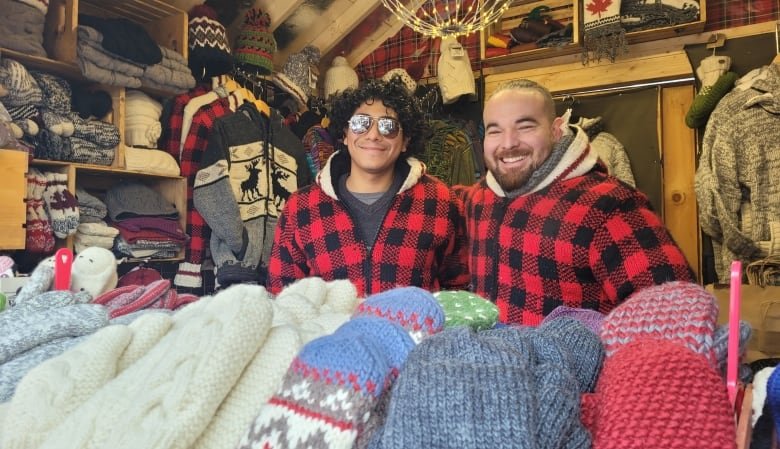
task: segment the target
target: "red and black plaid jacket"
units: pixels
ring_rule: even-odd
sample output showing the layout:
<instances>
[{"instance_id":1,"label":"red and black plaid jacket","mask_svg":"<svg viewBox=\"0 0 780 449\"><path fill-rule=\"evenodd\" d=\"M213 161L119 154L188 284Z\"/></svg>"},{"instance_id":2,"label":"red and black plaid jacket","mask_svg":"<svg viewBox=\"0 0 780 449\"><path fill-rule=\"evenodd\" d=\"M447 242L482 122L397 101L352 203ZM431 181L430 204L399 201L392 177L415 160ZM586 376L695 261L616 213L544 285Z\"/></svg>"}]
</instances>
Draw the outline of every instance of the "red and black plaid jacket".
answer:
<instances>
[{"instance_id":1,"label":"red and black plaid jacket","mask_svg":"<svg viewBox=\"0 0 780 449\"><path fill-rule=\"evenodd\" d=\"M560 305L608 312L634 292L645 287L673 280L696 281L685 258L644 195L607 174L589 149L587 138L580 132L561 162L548 179L536 191L510 199L505 196L491 175L463 191L469 240L469 265L473 292L497 302L501 322L538 325L544 316Z\"/></svg>"},{"instance_id":2,"label":"red and black plaid jacket","mask_svg":"<svg viewBox=\"0 0 780 449\"><path fill-rule=\"evenodd\" d=\"M359 295L367 295L400 286L417 286L432 291L467 288L469 279L466 265L465 228L462 213L462 203L444 182L424 174L424 165L416 159L407 159L411 169L403 185L394 199L383 221L374 246L369 253L346 206L337 198L334 186L341 174L339 167L350 163L334 163L334 159L345 159L346 152L335 153L317 177L317 183L297 191L289 198L277 224L274 243L268 269L268 290L277 294L284 286L304 277L316 276L327 280L348 279L355 284Z\"/></svg>"}]
</instances>

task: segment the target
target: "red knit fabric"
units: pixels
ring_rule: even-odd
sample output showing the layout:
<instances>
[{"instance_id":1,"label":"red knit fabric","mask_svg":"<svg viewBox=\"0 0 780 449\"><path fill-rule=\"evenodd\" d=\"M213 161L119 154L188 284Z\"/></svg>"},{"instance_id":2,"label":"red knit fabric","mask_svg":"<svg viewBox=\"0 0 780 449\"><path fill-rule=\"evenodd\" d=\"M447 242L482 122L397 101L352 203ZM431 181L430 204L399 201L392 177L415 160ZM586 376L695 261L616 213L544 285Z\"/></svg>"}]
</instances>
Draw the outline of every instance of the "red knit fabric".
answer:
<instances>
[{"instance_id":1,"label":"red knit fabric","mask_svg":"<svg viewBox=\"0 0 780 449\"><path fill-rule=\"evenodd\" d=\"M593 449L731 449L736 447L736 428L725 384L704 357L672 342L661 340L638 340L625 346L606 360L596 388L598 408L594 425L590 428L593 438Z\"/></svg>"}]
</instances>

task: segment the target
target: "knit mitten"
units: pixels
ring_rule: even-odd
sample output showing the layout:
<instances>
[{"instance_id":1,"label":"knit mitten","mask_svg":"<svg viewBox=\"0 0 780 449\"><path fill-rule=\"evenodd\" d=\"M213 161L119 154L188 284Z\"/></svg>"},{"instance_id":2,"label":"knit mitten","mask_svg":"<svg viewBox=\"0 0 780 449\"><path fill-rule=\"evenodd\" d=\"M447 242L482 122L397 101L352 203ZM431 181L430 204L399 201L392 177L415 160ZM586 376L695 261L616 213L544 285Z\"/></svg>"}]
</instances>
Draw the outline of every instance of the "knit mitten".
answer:
<instances>
[{"instance_id":1,"label":"knit mitten","mask_svg":"<svg viewBox=\"0 0 780 449\"><path fill-rule=\"evenodd\" d=\"M498 317L498 309L495 304L479 296L467 291L442 291L434 293L434 297L443 309L445 318L445 328L460 326L468 326L477 331L491 328L496 324Z\"/></svg>"},{"instance_id":2,"label":"knit mitten","mask_svg":"<svg viewBox=\"0 0 780 449\"><path fill-rule=\"evenodd\" d=\"M41 110L40 118L45 128L57 135L64 137L69 137L73 135L75 130L73 122L68 117L46 110Z\"/></svg>"},{"instance_id":3,"label":"knit mitten","mask_svg":"<svg viewBox=\"0 0 780 449\"><path fill-rule=\"evenodd\" d=\"M714 333L713 342L713 350L719 372L725 378L727 369L728 355L728 344L729 328L728 324L718 326ZM739 320L739 339L738 343L739 359L746 353L748 343L752 335L752 327L748 322ZM740 365L740 379L745 374L745 370L750 371L746 364Z\"/></svg>"},{"instance_id":4,"label":"knit mitten","mask_svg":"<svg viewBox=\"0 0 780 449\"><path fill-rule=\"evenodd\" d=\"M336 333L315 339L305 345L293 361L283 379L282 385L261 411L239 443L238 449L261 449L296 447L351 448L360 430L380 396L391 370L389 359L373 337L351 333Z\"/></svg>"},{"instance_id":5,"label":"knit mitten","mask_svg":"<svg viewBox=\"0 0 780 449\"><path fill-rule=\"evenodd\" d=\"M705 356L713 366L717 366L713 349L713 339L718 313L716 298L701 286L690 282L674 281L642 289L634 293L623 303L611 311L604 320L600 335L608 357L630 342L643 339L668 340Z\"/></svg>"},{"instance_id":6,"label":"knit mitten","mask_svg":"<svg viewBox=\"0 0 780 449\"><path fill-rule=\"evenodd\" d=\"M54 280L54 270L53 266L49 264L49 257L36 266L28 278L25 284L19 291L15 298L15 304L22 304L43 293L50 290Z\"/></svg>"},{"instance_id":7,"label":"knit mitten","mask_svg":"<svg viewBox=\"0 0 780 449\"><path fill-rule=\"evenodd\" d=\"M53 252L55 243L53 231L44 207L43 194L46 184L46 179L38 170L31 168L28 173L27 178L26 217L26 250L32 253L40 253L45 254Z\"/></svg>"},{"instance_id":8,"label":"knit mitten","mask_svg":"<svg viewBox=\"0 0 780 449\"><path fill-rule=\"evenodd\" d=\"M407 330L415 342L419 343L422 339L443 329L445 320L444 312L431 293L418 287L399 287L372 295L367 298L361 303L353 316L371 315L385 318L395 322Z\"/></svg>"},{"instance_id":9,"label":"knit mitten","mask_svg":"<svg viewBox=\"0 0 780 449\"><path fill-rule=\"evenodd\" d=\"M78 203L74 196L67 190L67 175L63 173L46 172L45 177L47 182L46 187L43 193L43 198L47 209L51 217L54 234L59 238L64 238L76 232L79 222Z\"/></svg>"}]
</instances>

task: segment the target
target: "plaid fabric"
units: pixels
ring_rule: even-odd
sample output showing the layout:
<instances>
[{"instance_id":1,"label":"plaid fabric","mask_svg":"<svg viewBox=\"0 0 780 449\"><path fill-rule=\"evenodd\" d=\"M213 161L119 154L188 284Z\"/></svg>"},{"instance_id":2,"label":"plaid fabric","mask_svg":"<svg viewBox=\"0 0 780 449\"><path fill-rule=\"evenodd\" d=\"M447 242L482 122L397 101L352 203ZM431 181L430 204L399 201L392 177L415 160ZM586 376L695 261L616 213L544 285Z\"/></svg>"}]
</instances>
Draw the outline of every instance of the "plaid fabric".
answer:
<instances>
[{"instance_id":1,"label":"plaid fabric","mask_svg":"<svg viewBox=\"0 0 780 449\"><path fill-rule=\"evenodd\" d=\"M388 71L395 68L403 68L411 74L415 72L411 67L417 64L427 65L429 77L437 77L437 64L440 54L440 39L433 39L418 33L410 28L405 26L395 35L387 40L362 61L355 69L361 80L377 78L381 78ZM473 33L468 36L457 39L467 51L473 70L480 70L479 45L480 41L479 33Z\"/></svg>"},{"instance_id":2,"label":"plaid fabric","mask_svg":"<svg viewBox=\"0 0 780 449\"><path fill-rule=\"evenodd\" d=\"M178 161L180 156L179 150L183 125L183 117L184 109L188 102L194 98L202 95L210 91L205 85L200 85L187 92L176 96L171 100L171 104L166 106L165 117L167 113L167 120L162 119L163 125L163 129L159 144L160 149L169 153Z\"/></svg>"},{"instance_id":3,"label":"plaid fabric","mask_svg":"<svg viewBox=\"0 0 780 449\"><path fill-rule=\"evenodd\" d=\"M177 286L181 284L185 287L200 287L200 273L195 271L204 260L205 252L210 238L211 230L199 212L195 209L193 201L193 187L195 183L195 178L200 168L202 157L205 151L212 128L216 119L231 113L228 97L220 99L200 108L193 118L191 127L185 141L184 148L180 161L181 175L187 178L187 212L186 233L191 237L185 247L185 260L181 264L175 282ZM195 285L190 285L183 279L198 279Z\"/></svg>"},{"instance_id":4,"label":"plaid fabric","mask_svg":"<svg viewBox=\"0 0 780 449\"><path fill-rule=\"evenodd\" d=\"M707 21L705 26L705 30L710 31L771 21L780 19L780 6L777 0L708 0L706 7L707 13Z\"/></svg>"},{"instance_id":5,"label":"plaid fabric","mask_svg":"<svg viewBox=\"0 0 780 449\"><path fill-rule=\"evenodd\" d=\"M593 309L606 314L632 293L645 287L673 280L695 281L684 256L664 227L645 196L607 176L603 168L599 164L587 174L556 182L542 190L512 199L497 196L488 186L485 180L463 190L470 246L469 257L473 292L496 301L502 322L536 325L558 306Z\"/></svg>"},{"instance_id":6,"label":"plaid fabric","mask_svg":"<svg viewBox=\"0 0 780 449\"><path fill-rule=\"evenodd\" d=\"M304 277L317 276L325 280L348 279L355 284L360 297L402 286L417 286L431 291L465 289L469 281L466 266L465 230L462 215L462 203L444 183L423 173L416 180L412 170L404 185L413 184L407 189L401 188L384 219L373 248L368 252L346 207L334 194L331 179L338 180L342 172L333 161L339 157L338 153L328 163L318 178L318 183L295 192L289 199L277 225L269 267L268 290L277 294L284 286Z\"/></svg>"}]
</instances>

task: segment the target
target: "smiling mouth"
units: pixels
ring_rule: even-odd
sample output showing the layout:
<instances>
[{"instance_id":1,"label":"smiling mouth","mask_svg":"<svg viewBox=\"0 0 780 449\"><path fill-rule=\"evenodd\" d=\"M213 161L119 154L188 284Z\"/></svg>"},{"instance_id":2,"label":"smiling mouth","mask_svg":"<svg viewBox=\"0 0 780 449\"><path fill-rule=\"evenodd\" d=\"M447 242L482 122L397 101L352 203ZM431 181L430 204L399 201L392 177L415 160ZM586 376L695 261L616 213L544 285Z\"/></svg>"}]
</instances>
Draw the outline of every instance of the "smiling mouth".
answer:
<instances>
[{"instance_id":1,"label":"smiling mouth","mask_svg":"<svg viewBox=\"0 0 780 449\"><path fill-rule=\"evenodd\" d=\"M500 158L500 162L507 164L511 164L520 162L524 160L529 156L525 155L524 155L522 156L504 157Z\"/></svg>"}]
</instances>

